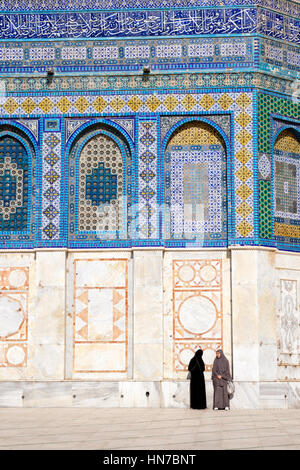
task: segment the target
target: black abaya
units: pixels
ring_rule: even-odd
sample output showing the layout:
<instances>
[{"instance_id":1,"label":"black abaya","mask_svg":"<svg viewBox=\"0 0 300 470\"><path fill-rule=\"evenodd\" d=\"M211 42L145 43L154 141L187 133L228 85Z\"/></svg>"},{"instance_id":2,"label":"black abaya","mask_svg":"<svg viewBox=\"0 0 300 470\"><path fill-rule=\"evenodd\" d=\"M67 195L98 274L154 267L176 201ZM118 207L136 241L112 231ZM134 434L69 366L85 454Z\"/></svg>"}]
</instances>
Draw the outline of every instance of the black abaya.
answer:
<instances>
[{"instance_id":1,"label":"black abaya","mask_svg":"<svg viewBox=\"0 0 300 470\"><path fill-rule=\"evenodd\" d=\"M188 369L191 373L190 388L190 404L191 408L196 409L204 409L207 407L206 400L206 392L204 374L205 369L205 365L202 359L203 351L199 349L191 360L189 364Z\"/></svg>"}]
</instances>

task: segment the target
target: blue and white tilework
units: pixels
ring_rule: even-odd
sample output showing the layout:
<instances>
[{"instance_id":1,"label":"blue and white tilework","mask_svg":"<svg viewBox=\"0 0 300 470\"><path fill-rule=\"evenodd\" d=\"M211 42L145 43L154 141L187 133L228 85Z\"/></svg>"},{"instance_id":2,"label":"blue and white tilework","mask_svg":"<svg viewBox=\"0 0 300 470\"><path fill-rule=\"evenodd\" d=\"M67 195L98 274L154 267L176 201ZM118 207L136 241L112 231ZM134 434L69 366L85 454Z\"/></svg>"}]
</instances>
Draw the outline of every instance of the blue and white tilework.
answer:
<instances>
[{"instance_id":1,"label":"blue and white tilework","mask_svg":"<svg viewBox=\"0 0 300 470\"><path fill-rule=\"evenodd\" d=\"M139 133L139 199L138 210L139 230L139 238L145 238L154 239L158 238L157 209L157 166L158 162L157 155L157 120L140 120L138 125Z\"/></svg>"},{"instance_id":2,"label":"blue and white tilework","mask_svg":"<svg viewBox=\"0 0 300 470\"><path fill-rule=\"evenodd\" d=\"M61 134L57 132L44 133L43 142L43 186L42 209L42 240L56 240L60 238L60 214L61 192L61 155L62 149Z\"/></svg>"}]
</instances>

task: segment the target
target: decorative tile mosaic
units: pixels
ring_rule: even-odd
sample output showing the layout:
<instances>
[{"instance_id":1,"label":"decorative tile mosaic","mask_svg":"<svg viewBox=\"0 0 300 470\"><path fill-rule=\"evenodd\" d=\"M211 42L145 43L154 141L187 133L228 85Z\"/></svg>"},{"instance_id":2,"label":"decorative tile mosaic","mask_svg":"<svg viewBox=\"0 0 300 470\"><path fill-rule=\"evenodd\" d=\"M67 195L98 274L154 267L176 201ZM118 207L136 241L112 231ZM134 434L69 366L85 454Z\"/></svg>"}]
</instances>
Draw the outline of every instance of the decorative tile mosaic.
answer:
<instances>
[{"instance_id":1,"label":"decorative tile mosaic","mask_svg":"<svg viewBox=\"0 0 300 470\"><path fill-rule=\"evenodd\" d=\"M21 125L29 130L35 138L37 142L39 139L39 121L34 119L20 119L16 121L21 124Z\"/></svg>"},{"instance_id":2,"label":"decorative tile mosaic","mask_svg":"<svg viewBox=\"0 0 300 470\"><path fill-rule=\"evenodd\" d=\"M259 206L260 228L260 237L263 239L268 239L272 238L272 224L271 201L271 181L259 180Z\"/></svg>"},{"instance_id":3,"label":"decorative tile mosaic","mask_svg":"<svg viewBox=\"0 0 300 470\"><path fill-rule=\"evenodd\" d=\"M194 115L198 118L205 117L220 128L226 140L230 159L232 150L236 154L233 162L234 186L232 190L235 195L235 211L232 223L232 231L237 238L252 238L254 226L253 199L253 151L252 94L245 92L236 93L228 91L221 93L145 93L81 94L62 94L48 95L46 104L45 97L33 94L29 96L8 96L3 99L0 112L12 114L18 112L44 115L43 107L51 108L51 112L59 116L66 116L66 135L68 141L88 124L96 125L98 112L107 124L118 125L119 138L124 142L121 131L127 140L134 136L134 124L133 113L141 112L153 114L153 120L163 112L162 129L165 136L175 121L179 122L181 112L182 120L187 115ZM43 240L59 240L59 218L60 208L61 162L50 158L44 161L43 216ZM133 192L131 181L132 163L123 168L128 181L125 193L131 201ZM82 243L101 239L100 235L90 233L81 238ZM49 146L45 139L53 134L53 139L61 136L60 132L49 131L44 134L44 145ZM70 220L78 214L74 201L69 206ZM55 149L44 148L43 155L49 152L61 154L60 143ZM147 210L150 217L154 224L155 217L152 204ZM76 232L75 225L70 221L70 229L68 237ZM229 143L233 137L233 128L235 133L234 148L231 149ZM71 113L82 114L82 118L70 118ZM155 178L151 182L147 182L147 188L155 186ZM77 195L73 182L71 199ZM124 209L123 214L128 213L127 220L130 225L130 213ZM76 178L76 172L69 173L71 179ZM159 233L152 231L152 237L159 237ZM145 185L141 170L140 183ZM230 123L234 117L234 128ZM73 156L69 161L66 155L67 161L73 162ZM144 146L143 141L138 144ZM141 220L145 216L141 214ZM123 221L127 218L123 215Z\"/></svg>"},{"instance_id":4,"label":"decorative tile mosaic","mask_svg":"<svg viewBox=\"0 0 300 470\"><path fill-rule=\"evenodd\" d=\"M61 134L56 132L48 132L44 134L43 141L43 187L42 210L42 240L56 240L60 238L60 216L61 194L61 155L62 149Z\"/></svg>"},{"instance_id":5,"label":"decorative tile mosaic","mask_svg":"<svg viewBox=\"0 0 300 470\"><path fill-rule=\"evenodd\" d=\"M209 126L203 123L191 122L180 127L170 139L165 155L165 203L168 210L165 214L164 224L165 232L164 238L174 238L182 239L195 237L201 241L206 238L227 239L226 166L226 155L219 135Z\"/></svg>"},{"instance_id":6,"label":"decorative tile mosaic","mask_svg":"<svg viewBox=\"0 0 300 470\"><path fill-rule=\"evenodd\" d=\"M29 156L27 151L23 144L16 138L10 135L0 135L0 232L22 232L27 230L29 214L30 197L29 184L29 177L30 173L29 166Z\"/></svg>"},{"instance_id":7,"label":"decorative tile mosaic","mask_svg":"<svg viewBox=\"0 0 300 470\"><path fill-rule=\"evenodd\" d=\"M251 37L230 39L229 38L210 38L150 39L120 40L106 41L104 46L102 41L78 41L70 43L65 41L19 43L17 48L15 42L6 41L0 45L0 61L2 72L10 73L23 72L32 73L37 67L40 72L45 71L50 67L55 67L55 72L90 71L124 71L124 66L128 71L140 71L144 64L150 65L153 71L174 69L180 71L185 69L208 68L221 68L236 67L240 69L250 67L255 64L255 52L258 46L258 41Z\"/></svg>"},{"instance_id":8,"label":"decorative tile mosaic","mask_svg":"<svg viewBox=\"0 0 300 470\"><path fill-rule=\"evenodd\" d=\"M175 371L186 371L190 360L196 349L202 348L204 352L204 358L206 365L206 371L211 371L216 349L222 348L223 338L223 310L222 287L222 260L173 260L173 335L174 347L173 366Z\"/></svg>"},{"instance_id":9,"label":"decorative tile mosaic","mask_svg":"<svg viewBox=\"0 0 300 470\"><path fill-rule=\"evenodd\" d=\"M256 32L257 24L257 12L255 8L230 8L226 9L217 8L206 10L163 10L139 11L137 16L136 12L126 11L111 12L99 11L88 12L84 11L73 13L69 12L59 13L50 12L46 14L38 13L32 15L24 14L1 14L1 20L0 39L15 39L22 40L26 39L95 38L154 36L199 35L210 35L223 34L225 30L227 34L250 34ZM296 21L290 19L290 23L295 23L294 29L297 29ZM267 28L264 34L272 33L272 26L270 32ZM275 20L270 17L273 26ZM293 36L289 39L294 40Z\"/></svg>"},{"instance_id":10,"label":"decorative tile mosaic","mask_svg":"<svg viewBox=\"0 0 300 470\"><path fill-rule=\"evenodd\" d=\"M169 8L206 7L220 6L220 0L92 0L7 0L0 0L1 11L26 11L30 12L35 11L48 11L87 10L103 9L107 10L122 9L132 9L141 8L145 9L160 8L164 9ZM300 9L299 5L296 1L278 0L235 0L234 4L238 6L260 6L291 15L292 17L300 17ZM231 7L233 2L230 0L223 0L222 5Z\"/></svg>"},{"instance_id":11,"label":"decorative tile mosaic","mask_svg":"<svg viewBox=\"0 0 300 470\"><path fill-rule=\"evenodd\" d=\"M300 69L300 55L299 46L293 46L289 44L282 41L273 41L269 39L262 39L261 42L261 50L260 54L262 65L264 69L272 71L274 73L279 67L281 72L285 69L290 73L293 71L298 72Z\"/></svg>"},{"instance_id":12,"label":"decorative tile mosaic","mask_svg":"<svg viewBox=\"0 0 300 470\"><path fill-rule=\"evenodd\" d=\"M289 238L291 243L293 238L298 238L300 226L300 141L292 130L287 129L282 131L275 143L274 148L274 175L275 173L274 190L275 220L275 236ZM283 224L287 224L287 230L283 229Z\"/></svg>"},{"instance_id":13,"label":"decorative tile mosaic","mask_svg":"<svg viewBox=\"0 0 300 470\"><path fill-rule=\"evenodd\" d=\"M124 230L123 223L123 168L122 155L119 147L111 138L104 134L96 135L86 142L80 153L79 160L78 231L120 231Z\"/></svg>"},{"instance_id":14,"label":"decorative tile mosaic","mask_svg":"<svg viewBox=\"0 0 300 470\"><path fill-rule=\"evenodd\" d=\"M210 91L223 89L225 87L231 88L242 87L255 87L263 89L270 89L282 93L293 94L295 91L295 81L290 80L285 76L279 77L271 76L266 73L259 73L250 71L236 73L223 71L222 73L205 73L151 74L146 78L142 75L109 75L63 76L58 77L54 75L51 84L47 85L45 77L23 77L13 78L10 76L4 77L0 83L3 86L4 96L10 92L43 91L47 96L51 92L81 91L86 90L99 92L100 90L107 91L113 91L152 90L158 90L165 91L167 87L169 91L176 90L193 90L202 88L210 88ZM48 100L45 101L45 114L47 111L47 106ZM0 103L2 98L0 92Z\"/></svg>"},{"instance_id":15,"label":"decorative tile mosaic","mask_svg":"<svg viewBox=\"0 0 300 470\"><path fill-rule=\"evenodd\" d=\"M117 130L102 124L94 124L86 131L79 132L78 136L73 143L70 154L69 175L69 241L71 245L77 240L78 242L86 240L92 241L126 240L131 223L132 185L131 181L132 175L132 164L130 151L122 135Z\"/></svg>"},{"instance_id":16,"label":"decorative tile mosaic","mask_svg":"<svg viewBox=\"0 0 300 470\"><path fill-rule=\"evenodd\" d=\"M157 125L157 120L140 120L138 125L139 131L139 214L139 238L158 238L157 203Z\"/></svg>"},{"instance_id":17,"label":"decorative tile mosaic","mask_svg":"<svg viewBox=\"0 0 300 470\"><path fill-rule=\"evenodd\" d=\"M295 154L299 153L297 139L285 138L286 128L299 129L296 124L300 117L300 107L296 100L269 93L259 93L258 98L258 139L259 161L259 201L260 237L266 239L272 239L272 227L274 223L275 244L289 244L290 249L299 244L300 231L298 226L299 222L297 217L299 206L299 193L297 176L293 175L297 170L299 157ZM283 139L278 139L272 156L271 149L272 142L281 130ZM270 167L268 162L272 160L273 174L270 174ZM294 153L289 153L289 149L294 149Z\"/></svg>"},{"instance_id":18,"label":"decorative tile mosaic","mask_svg":"<svg viewBox=\"0 0 300 470\"><path fill-rule=\"evenodd\" d=\"M271 176L271 163L269 155L263 154L261 155L260 155L258 164L259 174L259 178L265 180L269 180Z\"/></svg>"}]
</instances>

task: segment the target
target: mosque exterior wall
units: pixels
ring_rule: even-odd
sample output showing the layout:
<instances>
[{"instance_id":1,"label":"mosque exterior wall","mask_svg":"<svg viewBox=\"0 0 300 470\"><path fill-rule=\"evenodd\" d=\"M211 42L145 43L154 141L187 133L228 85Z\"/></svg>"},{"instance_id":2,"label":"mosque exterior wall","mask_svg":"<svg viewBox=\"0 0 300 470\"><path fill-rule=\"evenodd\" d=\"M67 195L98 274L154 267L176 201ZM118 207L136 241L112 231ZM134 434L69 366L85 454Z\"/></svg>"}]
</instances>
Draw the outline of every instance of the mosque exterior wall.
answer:
<instances>
[{"instance_id":1,"label":"mosque exterior wall","mask_svg":"<svg viewBox=\"0 0 300 470\"><path fill-rule=\"evenodd\" d=\"M148 0L0 0L0 406L189 407L188 362L200 345L204 352L209 407L212 403L211 369L216 349L221 347L230 361L237 390L231 408L300 407L300 207L299 4L285 0L223 0Z\"/></svg>"},{"instance_id":2,"label":"mosque exterior wall","mask_svg":"<svg viewBox=\"0 0 300 470\"><path fill-rule=\"evenodd\" d=\"M0 406L95 406L182 407L189 406L189 382L186 378L188 361L199 345L204 349L208 402L213 398L210 374L215 348L223 347L231 363L237 393L231 404L232 408L298 407L300 390L299 311L297 294L300 278L299 254L282 252L272 249L239 248L228 250L158 250L152 249L79 251L37 250L33 253L1 253L1 327ZM99 321L99 311L105 312L105 317Z\"/></svg>"}]
</instances>

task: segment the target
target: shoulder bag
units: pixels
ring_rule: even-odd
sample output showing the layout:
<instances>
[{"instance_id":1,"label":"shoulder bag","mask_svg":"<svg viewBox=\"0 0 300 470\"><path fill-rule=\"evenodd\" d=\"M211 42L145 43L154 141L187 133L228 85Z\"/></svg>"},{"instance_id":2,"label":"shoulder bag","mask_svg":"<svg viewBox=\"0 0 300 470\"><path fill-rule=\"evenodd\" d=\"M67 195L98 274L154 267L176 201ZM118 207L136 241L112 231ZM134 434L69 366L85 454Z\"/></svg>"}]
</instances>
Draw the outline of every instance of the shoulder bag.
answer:
<instances>
[{"instance_id":1,"label":"shoulder bag","mask_svg":"<svg viewBox=\"0 0 300 470\"><path fill-rule=\"evenodd\" d=\"M235 386L233 382L234 381L227 381L227 392L230 400L231 399L232 399L235 392Z\"/></svg>"}]
</instances>

